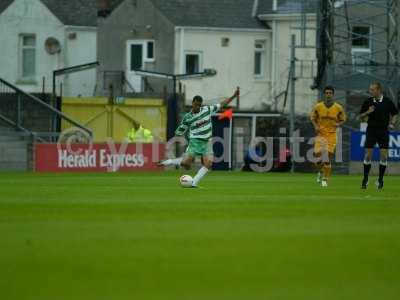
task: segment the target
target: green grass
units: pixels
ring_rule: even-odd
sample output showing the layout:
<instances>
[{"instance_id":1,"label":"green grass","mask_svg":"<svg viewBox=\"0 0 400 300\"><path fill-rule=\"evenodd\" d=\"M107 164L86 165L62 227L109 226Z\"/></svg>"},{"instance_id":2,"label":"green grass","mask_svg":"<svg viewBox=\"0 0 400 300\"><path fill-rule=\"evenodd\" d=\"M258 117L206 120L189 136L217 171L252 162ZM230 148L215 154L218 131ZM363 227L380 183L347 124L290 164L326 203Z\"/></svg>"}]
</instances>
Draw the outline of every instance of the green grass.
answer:
<instances>
[{"instance_id":1,"label":"green grass","mask_svg":"<svg viewBox=\"0 0 400 300\"><path fill-rule=\"evenodd\" d=\"M196 190L180 188L177 184L179 172L159 173L61 174L0 173L0 300L118 300L122 299L155 300L241 300L276 299L301 300L400 299L400 186L398 177L388 177L383 191L377 192L372 185L366 192L359 189L360 178L352 176L333 176L328 189L320 189L312 175L262 174L215 172L207 176L202 183L203 188Z\"/></svg>"}]
</instances>

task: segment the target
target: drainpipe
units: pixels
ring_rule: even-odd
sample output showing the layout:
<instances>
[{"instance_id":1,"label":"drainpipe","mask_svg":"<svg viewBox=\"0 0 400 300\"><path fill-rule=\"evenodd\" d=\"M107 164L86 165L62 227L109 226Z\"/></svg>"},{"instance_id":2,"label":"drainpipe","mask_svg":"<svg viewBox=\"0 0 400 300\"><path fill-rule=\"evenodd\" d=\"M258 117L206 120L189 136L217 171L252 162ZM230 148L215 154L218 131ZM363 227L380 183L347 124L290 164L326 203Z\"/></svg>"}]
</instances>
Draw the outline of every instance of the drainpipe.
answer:
<instances>
[{"instance_id":1,"label":"drainpipe","mask_svg":"<svg viewBox=\"0 0 400 300\"><path fill-rule=\"evenodd\" d=\"M182 74L186 73L184 69L184 28L180 28L180 60L179 69L177 73L182 73Z\"/></svg>"},{"instance_id":2,"label":"drainpipe","mask_svg":"<svg viewBox=\"0 0 400 300\"><path fill-rule=\"evenodd\" d=\"M273 20L272 23L272 95L273 99L276 100L275 97L277 93L276 88L276 83L277 73L276 75L277 69L277 31L276 20ZM276 111L278 110L278 106L276 101L275 101L274 102L274 110Z\"/></svg>"},{"instance_id":3,"label":"drainpipe","mask_svg":"<svg viewBox=\"0 0 400 300\"><path fill-rule=\"evenodd\" d=\"M273 19L272 24L272 96L275 101L274 102L274 110L277 111L278 109L278 105L276 100L275 97L277 93L276 89L277 69L277 21ZM273 0L272 9L274 12L277 11L277 0Z\"/></svg>"}]
</instances>

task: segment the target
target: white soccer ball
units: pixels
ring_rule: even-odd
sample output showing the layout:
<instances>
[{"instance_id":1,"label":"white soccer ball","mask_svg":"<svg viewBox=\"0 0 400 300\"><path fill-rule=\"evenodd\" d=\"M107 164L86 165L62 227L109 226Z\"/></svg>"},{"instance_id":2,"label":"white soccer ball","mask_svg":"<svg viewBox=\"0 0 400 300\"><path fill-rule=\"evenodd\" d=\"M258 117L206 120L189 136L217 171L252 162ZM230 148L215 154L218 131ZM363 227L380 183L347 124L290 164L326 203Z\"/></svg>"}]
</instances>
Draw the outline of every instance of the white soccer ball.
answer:
<instances>
[{"instance_id":1,"label":"white soccer ball","mask_svg":"<svg viewBox=\"0 0 400 300\"><path fill-rule=\"evenodd\" d=\"M189 175L184 175L180 177L180 183L182 187L191 187L193 182L193 178Z\"/></svg>"}]
</instances>

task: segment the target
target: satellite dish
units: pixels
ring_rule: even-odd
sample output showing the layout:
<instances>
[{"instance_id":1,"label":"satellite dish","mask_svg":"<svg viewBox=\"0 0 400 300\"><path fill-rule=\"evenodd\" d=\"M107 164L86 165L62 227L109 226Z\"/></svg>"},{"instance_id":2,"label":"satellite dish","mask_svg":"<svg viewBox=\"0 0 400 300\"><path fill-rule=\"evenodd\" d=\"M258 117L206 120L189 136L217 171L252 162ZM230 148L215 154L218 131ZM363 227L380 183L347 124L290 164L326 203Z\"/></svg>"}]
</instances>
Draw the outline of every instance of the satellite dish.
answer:
<instances>
[{"instance_id":1,"label":"satellite dish","mask_svg":"<svg viewBox=\"0 0 400 300\"><path fill-rule=\"evenodd\" d=\"M51 55L61 52L61 47L60 43L57 39L53 37L50 37L46 39L45 44L45 48L48 54L49 53Z\"/></svg>"}]
</instances>

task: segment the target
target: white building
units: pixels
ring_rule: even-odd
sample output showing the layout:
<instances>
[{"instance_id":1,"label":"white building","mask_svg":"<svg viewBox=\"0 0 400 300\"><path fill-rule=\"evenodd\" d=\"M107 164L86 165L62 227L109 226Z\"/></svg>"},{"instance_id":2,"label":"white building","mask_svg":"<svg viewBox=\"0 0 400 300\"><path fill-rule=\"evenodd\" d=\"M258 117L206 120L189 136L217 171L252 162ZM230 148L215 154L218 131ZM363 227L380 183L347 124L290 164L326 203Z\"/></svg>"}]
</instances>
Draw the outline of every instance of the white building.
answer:
<instances>
[{"instance_id":1,"label":"white building","mask_svg":"<svg viewBox=\"0 0 400 300\"><path fill-rule=\"evenodd\" d=\"M96 53L97 31L96 0L79 1L75 0L0 0L0 77L27 92L52 92L52 78L54 70L95 62L97 60ZM88 70L80 72L62 76L57 79L57 91L61 83L63 88L63 95L70 96L90 96L94 93L96 78L96 70Z\"/></svg>"},{"instance_id":2,"label":"white building","mask_svg":"<svg viewBox=\"0 0 400 300\"><path fill-rule=\"evenodd\" d=\"M111 81L114 87L118 87L121 80L117 75L124 76L129 85L125 90L139 92L154 90L158 92L165 86L171 87L171 80L162 80L149 76L144 80L143 76L137 76L135 69L171 74L185 74L200 73L207 69L216 69L216 76L196 79L182 79L186 94L186 104L190 104L194 95L201 94L207 103L216 102L222 98L232 95L237 86L240 86L242 94L240 110L262 110L271 105L271 30L262 22L257 19L253 0L232 0L221 2L213 0L195 0L189 1L167 0L110 1L105 0L104 18L99 19L99 29L98 50L100 66L98 73L99 94L106 94ZM114 93L124 89L114 88ZM118 79L107 81L112 76Z\"/></svg>"},{"instance_id":3,"label":"white building","mask_svg":"<svg viewBox=\"0 0 400 300\"><path fill-rule=\"evenodd\" d=\"M317 74L316 41L317 17L317 10L318 0L307 0L303 1L291 0L256 0L258 8L257 10L259 19L267 24L271 29L272 40L270 49L271 53L271 82L272 90L271 92L279 110L289 111L289 103L284 107L284 92L287 88L290 66L291 36L296 35L296 69L295 110L297 114L306 114L310 112L318 97L318 91L310 89Z\"/></svg>"},{"instance_id":4,"label":"white building","mask_svg":"<svg viewBox=\"0 0 400 300\"><path fill-rule=\"evenodd\" d=\"M176 27L175 36L175 74L189 73L193 71L201 72L208 67L217 70L216 76L197 79L184 80L188 105L194 96L198 94L208 101L214 102L221 98L230 96L238 85L241 89L240 109L247 110L262 110L272 105L271 96L271 31L267 27L263 28L213 28L191 27Z\"/></svg>"},{"instance_id":5,"label":"white building","mask_svg":"<svg viewBox=\"0 0 400 300\"><path fill-rule=\"evenodd\" d=\"M285 105L284 98L289 76L291 35L296 35L296 69L295 110L297 114L308 114L318 98L318 91L311 89L317 71L316 46L316 6L318 2L313 0L305 1L305 8L300 1L286 0L254 0L246 2L241 1L242 8L236 6L236 13L244 20L243 13L247 14L249 23L251 18L260 20L257 26L252 26L241 28L233 21L231 28L226 28L194 26L175 26L175 73L187 73L190 69L190 59L197 71L202 71L206 68L214 68L219 72L215 77L199 79L192 79L185 81L187 100L187 105L195 94L199 94L212 101L220 97L225 97L231 94L235 86L240 86L242 94L240 108L246 110L262 110L269 109L289 112L289 97ZM300 47L302 43L301 37L304 34L304 48ZM300 31L302 24L305 29Z\"/></svg>"},{"instance_id":6,"label":"white building","mask_svg":"<svg viewBox=\"0 0 400 300\"><path fill-rule=\"evenodd\" d=\"M193 0L189 1L167 0L104 0L105 13L99 22L99 33L98 52L101 65L98 71L99 94L108 95L107 87L112 83L115 91L133 90L137 92L159 90L170 82L147 76L146 81L135 73L136 69L172 74L187 74L201 72L207 69L216 69L217 76L182 80L185 90L187 106L191 103L193 96L199 94L209 103L215 102L232 94L238 85L241 89L240 109L248 111L288 110L289 104L284 107L283 94L286 90L289 73L290 42L291 34L296 33L299 45L300 31L291 27L300 25L301 18L299 1L289 0L229 0L222 2L211 0ZM317 92L310 89L317 68L315 42L315 31L307 30L306 43L314 48L297 49L296 112L302 114L307 114L316 100ZM307 8L309 12L306 19L307 26L316 27L316 11L314 6ZM128 87L118 88L125 79L129 83Z\"/></svg>"}]
</instances>

